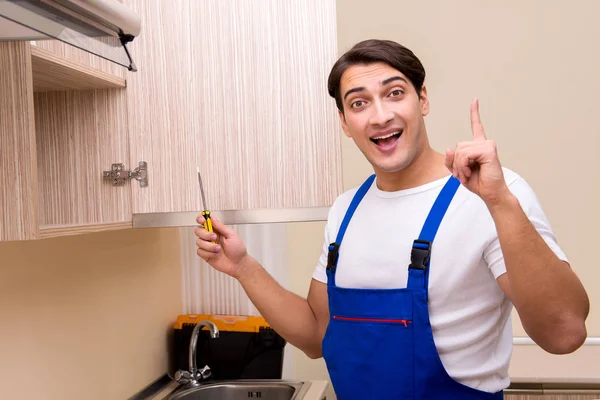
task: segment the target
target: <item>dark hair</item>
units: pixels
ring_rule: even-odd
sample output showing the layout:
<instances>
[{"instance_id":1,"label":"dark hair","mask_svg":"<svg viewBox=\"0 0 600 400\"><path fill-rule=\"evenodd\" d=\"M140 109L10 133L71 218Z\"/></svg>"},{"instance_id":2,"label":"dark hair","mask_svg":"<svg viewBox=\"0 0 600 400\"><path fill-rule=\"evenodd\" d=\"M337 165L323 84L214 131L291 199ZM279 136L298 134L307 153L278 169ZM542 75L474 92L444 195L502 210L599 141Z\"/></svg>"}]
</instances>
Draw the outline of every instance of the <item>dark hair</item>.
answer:
<instances>
[{"instance_id":1,"label":"dark hair","mask_svg":"<svg viewBox=\"0 0 600 400\"><path fill-rule=\"evenodd\" d=\"M343 112L343 107L340 84L343 73L351 66L363 64L363 65L381 62L386 64L396 69L406 76L413 85L420 96L425 77L425 71L423 65L411 50L393 41L387 40L370 39L358 43L339 58L332 68L328 80L328 90L331 97L335 98L336 104L338 109Z\"/></svg>"}]
</instances>

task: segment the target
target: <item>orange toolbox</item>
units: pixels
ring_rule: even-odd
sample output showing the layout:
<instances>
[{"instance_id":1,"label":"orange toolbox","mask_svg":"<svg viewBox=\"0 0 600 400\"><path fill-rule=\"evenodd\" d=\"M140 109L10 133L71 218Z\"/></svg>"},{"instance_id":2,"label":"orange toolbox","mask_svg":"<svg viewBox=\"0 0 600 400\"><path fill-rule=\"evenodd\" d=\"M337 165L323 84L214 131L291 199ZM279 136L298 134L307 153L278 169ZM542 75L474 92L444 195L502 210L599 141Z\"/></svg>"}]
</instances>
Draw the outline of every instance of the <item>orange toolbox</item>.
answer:
<instances>
[{"instance_id":1,"label":"orange toolbox","mask_svg":"<svg viewBox=\"0 0 600 400\"><path fill-rule=\"evenodd\" d=\"M169 374L172 378L177 370L189 370L189 345L193 329L199 321L206 320L213 322L219 330L219 337L211 338L207 328L203 327L198 336L198 341L196 351L196 359L198 368L208 365L211 369L213 379L281 379L283 363L284 348L287 342L261 317L250 316L215 315L203 314L187 314L178 316L173 326L170 354Z\"/></svg>"}]
</instances>

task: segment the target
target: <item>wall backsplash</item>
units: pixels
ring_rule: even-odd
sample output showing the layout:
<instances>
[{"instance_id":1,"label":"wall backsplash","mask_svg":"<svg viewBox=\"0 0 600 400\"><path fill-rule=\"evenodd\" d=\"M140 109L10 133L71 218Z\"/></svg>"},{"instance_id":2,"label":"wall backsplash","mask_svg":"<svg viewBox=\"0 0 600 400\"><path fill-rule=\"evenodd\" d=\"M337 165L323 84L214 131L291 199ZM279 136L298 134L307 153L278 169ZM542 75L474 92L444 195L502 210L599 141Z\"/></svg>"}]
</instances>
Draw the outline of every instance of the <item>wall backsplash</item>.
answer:
<instances>
[{"instance_id":1,"label":"wall backsplash","mask_svg":"<svg viewBox=\"0 0 600 400\"><path fill-rule=\"evenodd\" d=\"M184 313L199 314L251 315L256 316L261 315L251 302L240 284L233 278L212 268L197 255L196 238L193 228L181 228L180 232L182 255L182 300ZM250 224L246 225L230 225L238 232L245 243L249 254L259 261L276 280L285 287L288 283L287 278L288 274L285 263L285 255L287 246L286 229L285 224Z\"/></svg>"}]
</instances>

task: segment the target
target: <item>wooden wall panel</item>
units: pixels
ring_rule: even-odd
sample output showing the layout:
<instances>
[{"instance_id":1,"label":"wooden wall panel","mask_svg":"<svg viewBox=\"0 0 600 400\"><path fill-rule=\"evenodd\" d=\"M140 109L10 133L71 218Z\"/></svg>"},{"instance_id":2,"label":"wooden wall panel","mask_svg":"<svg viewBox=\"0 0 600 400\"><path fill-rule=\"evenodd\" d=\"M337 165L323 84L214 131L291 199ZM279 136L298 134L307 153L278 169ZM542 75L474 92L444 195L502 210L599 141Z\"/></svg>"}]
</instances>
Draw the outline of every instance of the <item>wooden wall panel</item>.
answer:
<instances>
[{"instance_id":1,"label":"wooden wall panel","mask_svg":"<svg viewBox=\"0 0 600 400\"><path fill-rule=\"evenodd\" d=\"M37 201L38 197L37 187L36 144L30 50L29 44L24 42L0 42L0 241L33 239L37 237L38 221Z\"/></svg>"},{"instance_id":2,"label":"wooden wall panel","mask_svg":"<svg viewBox=\"0 0 600 400\"><path fill-rule=\"evenodd\" d=\"M115 187L103 181L102 171L111 169L111 163L124 163L126 168L130 168L127 134L127 103L124 89L105 89L107 90L35 93L35 98L39 167L40 211L40 223L44 229L52 228L63 234L77 226L95 224L105 225L130 226L131 218L131 182L122 187ZM90 228L80 227L86 231ZM103 229L97 226L94 230Z\"/></svg>"},{"instance_id":3,"label":"wooden wall panel","mask_svg":"<svg viewBox=\"0 0 600 400\"><path fill-rule=\"evenodd\" d=\"M314 0L299 2L237 0L151 2L140 0L125 0L125 4L141 15L143 26L150 27L130 47L139 69L137 73L128 75L129 120L132 160L144 160L149 163L149 188L133 188L133 213L143 213L199 210L201 205L195 167L202 170L209 208L214 209L280 208L330 205L341 190L341 157L339 143L341 133L333 100L327 94L326 83L330 68L337 57L335 0Z\"/></svg>"}]
</instances>

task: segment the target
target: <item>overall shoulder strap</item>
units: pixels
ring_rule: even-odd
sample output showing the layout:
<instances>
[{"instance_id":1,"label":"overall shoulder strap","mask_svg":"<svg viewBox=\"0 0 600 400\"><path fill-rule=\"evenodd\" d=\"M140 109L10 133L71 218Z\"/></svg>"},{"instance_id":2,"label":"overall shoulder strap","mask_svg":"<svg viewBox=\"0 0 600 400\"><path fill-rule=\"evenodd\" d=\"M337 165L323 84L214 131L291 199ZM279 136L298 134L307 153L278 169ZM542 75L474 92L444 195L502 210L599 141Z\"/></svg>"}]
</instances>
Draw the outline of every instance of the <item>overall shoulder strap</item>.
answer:
<instances>
[{"instance_id":1,"label":"overall shoulder strap","mask_svg":"<svg viewBox=\"0 0 600 400\"><path fill-rule=\"evenodd\" d=\"M339 249L348 226L352 217L358 206L371 186L376 176L374 173L361 185L355 194L346 212L337 234L335 242L331 243L329 246L327 270L328 280L328 285L335 286L335 272L339 255Z\"/></svg>"},{"instance_id":2,"label":"overall shoulder strap","mask_svg":"<svg viewBox=\"0 0 600 400\"><path fill-rule=\"evenodd\" d=\"M409 270L408 287L417 289L428 288L429 267L431 254L431 247L439 227L448 208L454 196L460 185L460 181L452 176L448 180L436 199L429 213L423 226L418 239L414 241L411 253L411 262L409 266Z\"/></svg>"}]
</instances>

